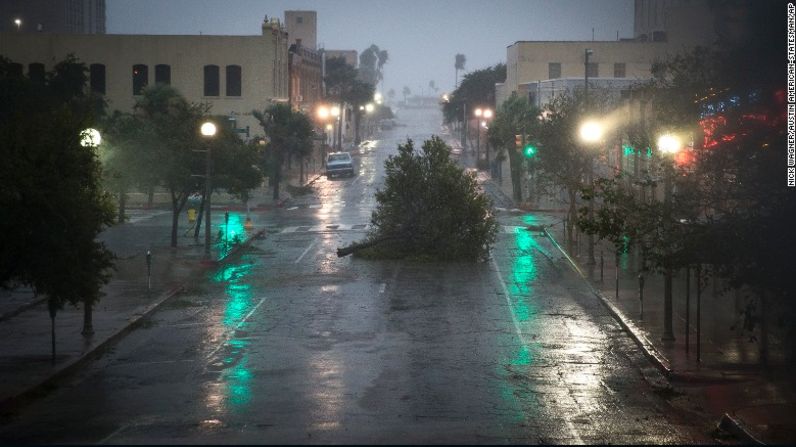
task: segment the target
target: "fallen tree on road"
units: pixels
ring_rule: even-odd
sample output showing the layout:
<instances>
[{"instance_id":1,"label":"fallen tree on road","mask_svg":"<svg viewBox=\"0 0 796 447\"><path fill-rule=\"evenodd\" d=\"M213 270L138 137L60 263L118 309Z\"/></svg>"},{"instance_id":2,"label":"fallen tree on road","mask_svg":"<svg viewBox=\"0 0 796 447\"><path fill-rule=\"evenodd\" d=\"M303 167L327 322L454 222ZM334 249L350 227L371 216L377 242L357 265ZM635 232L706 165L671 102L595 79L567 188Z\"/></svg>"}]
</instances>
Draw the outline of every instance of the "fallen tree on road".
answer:
<instances>
[{"instance_id":1,"label":"fallen tree on road","mask_svg":"<svg viewBox=\"0 0 796 447\"><path fill-rule=\"evenodd\" d=\"M397 155L389 157L385 164L386 176L384 189L376 192L378 205L371 218L373 229L366 239L338 249L338 256L342 257L351 254L370 258L446 260L478 260L486 258L497 233L497 222L492 213L490 201L478 187L475 176L464 172L450 157L450 148L439 138L435 136L425 141L420 151L416 150L411 139L399 146Z\"/></svg>"}]
</instances>

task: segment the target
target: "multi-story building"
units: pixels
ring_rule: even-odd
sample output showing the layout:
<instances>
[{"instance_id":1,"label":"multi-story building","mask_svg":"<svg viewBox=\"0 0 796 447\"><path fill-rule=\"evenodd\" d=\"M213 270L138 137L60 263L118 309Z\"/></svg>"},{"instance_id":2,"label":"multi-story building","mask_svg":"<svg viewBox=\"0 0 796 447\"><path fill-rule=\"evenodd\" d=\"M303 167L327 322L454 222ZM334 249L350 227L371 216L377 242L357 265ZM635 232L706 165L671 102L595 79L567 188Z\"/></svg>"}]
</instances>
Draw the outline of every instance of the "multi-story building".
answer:
<instances>
[{"instance_id":1,"label":"multi-story building","mask_svg":"<svg viewBox=\"0 0 796 447\"><path fill-rule=\"evenodd\" d=\"M104 34L106 29L105 0L1 0L0 5L0 32L43 32L65 34Z\"/></svg>"},{"instance_id":2,"label":"multi-story building","mask_svg":"<svg viewBox=\"0 0 796 447\"><path fill-rule=\"evenodd\" d=\"M249 128L252 133L263 133L259 123L252 116L252 110L263 110L273 102L286 102L288 98L288 60L287 33L278 19L273 18L262 23L262 34L250 36L172 35L110 35L31 33L0 33L0 54L12 60L27 76L38 76L72 53L89 67L89 79L90 89L105 96L111 110L130 111L146 86L159 83L171 85L190 101L210 104L212 115L225 115L236 121L236 128L243 129Z\"/></svg>"},{"instance_id":3,"label":"multi-story building","mask_svg":"<svg viewBox=\"0 0 796 447\"><path fill-rule=\"evenodd\" d=\"M317 15L316 11L299 10L292 10L290 11L285 11L285 24L288 33L290 45L296 44L310 50L317 50Z\"/></svg>"},{"instance_id":4,"label":"multi-story building","mask_svg":"<svg viewBox=\"0 0 796 447\"><path fill-rule=\"evenodd\" d=\"M711 44L716 36L714 22L717 17L708 0L634 0L634 39L641 41L668 42L676 45Z\"/></svg>"},{"instance_id":5,"label":"multi-story building","mask_svg":"<svg viewBox=\"0 0 796 447\"><path fill-rule=\"evenodd\" d=\"M496 86L496 97L498 105L513 92L522 95L526 95L531 102L538 106L545 104L555 94L574 88L583 86L586 73L588 72L590 85L622 90L626 89L634 83L651 78L651 66L672 52L672 46L662 42L612 41L566 41L554 42L532 41L520 41L507 47L507 74L505 82ZM590 51L588 65L586 65L586 51Z\"/></svg>"},{"instance_id":6,"label":"multi-story building","mask_svg":"<svg viewBox=\"0 0 796 447\"><path fill-rule=\"evenodd\" d=\"M303 47L301 44L295 43L289 46L289 96L291 105L296 109L308 112L315 104L321 100L323 96L322 57L322 53Z\"/></svg>"}]
</instances>

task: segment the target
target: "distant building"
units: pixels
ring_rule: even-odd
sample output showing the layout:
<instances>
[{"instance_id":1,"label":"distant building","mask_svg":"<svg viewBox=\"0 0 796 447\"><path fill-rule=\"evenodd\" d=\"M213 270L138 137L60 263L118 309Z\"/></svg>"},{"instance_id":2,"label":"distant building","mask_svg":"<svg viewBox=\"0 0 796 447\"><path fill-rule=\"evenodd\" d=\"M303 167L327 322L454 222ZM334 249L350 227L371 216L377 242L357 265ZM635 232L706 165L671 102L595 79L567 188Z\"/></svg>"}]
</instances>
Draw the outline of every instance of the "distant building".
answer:
<instances>
[{"instance_id":1,"label":"distant building","mask_svg":"<svg viewBox=\"0 0 796 447\"><path fill-rule=\"evenodd\" d=\"M1 0L0 5L0 32L42 32L64 34L104 34L106 30L106 23L105 0Z\"/></svg>"},{"instance_id":2,"label":"distant building","mask_svg":"<svg viewBox=\"0 0 796 447\"><path fill-rule=\"evenodd\" d=\"M324 49L325 59L327 60L331 58L343 57L348 64L355 68L359 67L358 66L358 52L355 50L334 50Z\"/></svg>"},{"instance_id":3,"label":"distant building","mask_svg":"<svg viewBox=\"0 0 796 447\"><path fill-rule=\"evenodd\" d=\"M586 70L588 70L590 86L621 90L627 89L632 84L650 78L652 64L668 55L672 47L664 43L656 42L617 41L561 41L557 42L523 41L514 43L507 48L507 76L504 83L496 85L496 98L498 105L514 92L527 97L533 104L540 106L548 102L553 95L564 91L583 87ZM591 51L588 68L585 64L585 53L587 49Z\"/></svg>"},{"instance_id":4,"label":"distant building","mask_svg":"<svg viewBox=\"0 0 796 447\"><path fill-rule=\"evenodd\" d=\"M634 0L634 39L639 41L668 42L675 45L709 45L716 39L715 22L717 17L711 7L710 0Z\"/></svg>"},{"instance_id":5,"label":"distant building","mask_svg":"<svg viewBox=\"0 0 796 447\"><path fill-rule=\"evenodd\" d=\"M130 111L146 86L158 83L171 85L191 102L206 103L212 105L211 114L228 116L236 122L236 127L243 130L248 126L252 134L263 133L259 123L251 115L252 110L264 110L272 102L288 102L288 58L287 33L277 18L262 22L262 35L247 36L175 35L108 35L0 32L0 54L18 64L20 71L29 76L38 76L72 53L89 67L90 89L105 96L111 110Z\"/></svg>"},{"instance_id":6,"label":"distant building","mask_svg":"<svg viewBox=\"0 0 796 447\"><path fill-rule=\"evenodd\" d=\"M294 10L284 12L285 24L287 30L290 45L297 44L309 50L317 50L317 15L316 11L308 11Z\"/></svg>"},{"instance_id":7,"label":"distant building","mask_svg":"<svg viewBox=\"0 0 796 447\"><path fill-rule=\"evenodd\" d=\"M323 96L322 53L304 47L297 42L289 46L289 96L291 105L296 109L309 112L315 104L321 100Z\"/></svg>"}]
</instances>

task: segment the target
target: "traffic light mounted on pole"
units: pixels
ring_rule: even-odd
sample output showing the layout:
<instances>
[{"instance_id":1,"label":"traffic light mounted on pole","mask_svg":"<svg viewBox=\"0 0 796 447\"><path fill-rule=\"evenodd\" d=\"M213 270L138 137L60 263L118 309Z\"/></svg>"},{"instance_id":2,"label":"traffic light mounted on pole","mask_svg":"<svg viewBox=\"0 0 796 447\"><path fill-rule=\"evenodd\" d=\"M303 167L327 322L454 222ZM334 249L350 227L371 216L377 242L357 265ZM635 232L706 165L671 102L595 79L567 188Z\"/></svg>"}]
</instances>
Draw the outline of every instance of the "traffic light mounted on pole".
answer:
<instances>
[{"instance_id":1,"label":"traffic light mounted on pole","mask_svg":"<svg viewBox=\"0 0 796 447\"><path fill-rule=\"evenodd\" d=\"M525 158L530 159L535 157L538 151L538 149L534 144L529 142L529 135L521 135L517 134L519 135L515 135L515 147L522 148L522 153Z\"/></svg>"}]
</instances>

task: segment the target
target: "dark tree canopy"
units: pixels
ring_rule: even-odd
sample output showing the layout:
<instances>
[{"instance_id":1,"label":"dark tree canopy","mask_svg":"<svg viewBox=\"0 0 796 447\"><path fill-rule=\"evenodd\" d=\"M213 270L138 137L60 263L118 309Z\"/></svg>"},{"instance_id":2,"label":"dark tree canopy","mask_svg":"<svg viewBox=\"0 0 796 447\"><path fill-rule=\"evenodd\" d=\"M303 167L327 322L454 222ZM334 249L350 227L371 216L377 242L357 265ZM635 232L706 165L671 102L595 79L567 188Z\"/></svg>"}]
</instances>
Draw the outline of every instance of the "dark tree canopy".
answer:
<instances>
[{"instance_id":1,"label":"dark tree canopy","mask_svg":"<svg viewBox=\"0 0 796 447\"><path fill-rule=\"evenodd\" d=\"M0 57L0 144L3 162L0 167L0 283L7 288L22 284L31 286L35 292L47 294L51 309L59 309L65 302L91 304L99 299L101 287L108 280L113 255L95 237L114 220L112 204L101 188L101 170L95 148L81 146L81 131L95 125L95 105L92 99L83 94L86 80L86 66L71 57L57 65L46 77L46 83L42 85L12 74L9 60Z\"/></svg>"},{"instance_id":2,"label":"dark tree canopy","mask_svg":"<svg viewBox=\"0 0 796 447\"><path fill-rule=\"evenodd\" d=\"M481 70L476 70L466 74L459 85L450 96L450 100L443 106L443 111L446 122L462 121L465 103L468 111L473 110L477 107L491 107L494 111L495 105L495 84L504 82L506 78L506 64L498 64Z\"/></svg>"}]
</instances>

